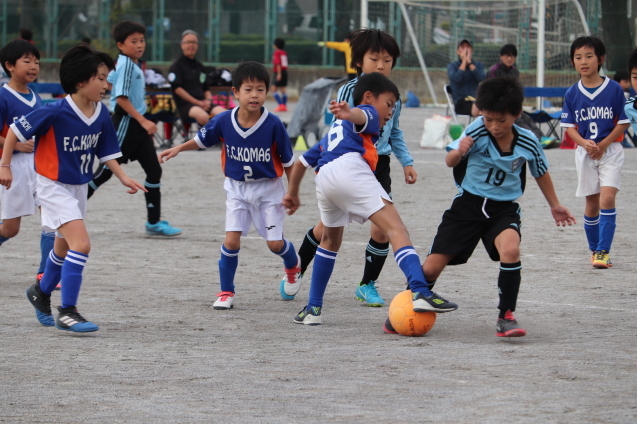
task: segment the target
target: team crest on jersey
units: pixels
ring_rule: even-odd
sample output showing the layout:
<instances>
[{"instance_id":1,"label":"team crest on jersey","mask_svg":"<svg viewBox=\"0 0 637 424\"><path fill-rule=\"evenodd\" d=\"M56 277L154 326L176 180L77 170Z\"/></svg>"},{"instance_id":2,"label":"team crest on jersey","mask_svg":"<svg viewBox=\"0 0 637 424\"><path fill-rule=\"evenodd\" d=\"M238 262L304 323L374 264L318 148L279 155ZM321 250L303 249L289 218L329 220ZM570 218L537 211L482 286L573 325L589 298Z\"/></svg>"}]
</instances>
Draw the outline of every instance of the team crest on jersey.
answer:
<instances>
[{"instance_id":1,"label":"team crest on jersey","mask_svg":"<svg viewBox=\"0 0 637 424\"><path fill-rule=\"evenodd\" d=\"M490 155L488 147L484 147L486 148L481 152L480 153L481 155L486 157L490 157Z\"/></svg>"},{"instance_id":2,"label":"team crest on jersey","mask_svg":"<svg viewBox=\"0 0 637 424\"><path fill-rule=\"evenodd\" d=\"M200 133L203 140L204 139L207 131L205 127L203 127L200 129Z\"/></svg>"},{"instance_id":3,"label":"team crest on jersey","mask_svg":"<svg viewBox=\"0 0 637 424\"><path fill-rule=\"evenodd\" d=\"M525 161L526 160L522 157L519 157L512 162L512 172L514 172L522 166L524 165Z\"/></svg>"}]
</instances>

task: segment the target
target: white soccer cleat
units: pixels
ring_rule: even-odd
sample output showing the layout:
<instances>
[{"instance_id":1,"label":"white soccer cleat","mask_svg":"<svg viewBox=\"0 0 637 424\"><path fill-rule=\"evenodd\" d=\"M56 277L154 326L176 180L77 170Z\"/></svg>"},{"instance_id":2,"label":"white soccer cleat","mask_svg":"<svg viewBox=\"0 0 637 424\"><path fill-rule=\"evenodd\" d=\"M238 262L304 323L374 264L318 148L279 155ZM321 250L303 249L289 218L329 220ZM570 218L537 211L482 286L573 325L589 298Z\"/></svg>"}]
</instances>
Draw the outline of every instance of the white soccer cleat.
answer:
<instances>
[{"instance_id":1,"label":"white soccer cleat","mask_svg":"<svg viewBox=\"0 0 637 424\"><path fill-rule=\"evenodd\" d=\"M280 294L283 300L293 300L295 296L299 291L301 287L302 281L302 276L300 267L298 265L295 268L285 269L285 274L281 281L280 286Z\"/></svg>"},{"instance_id":2,"label":"white soccer cleat","mask_svg":"<svg viewBox=\"0 0 637 424\"><path fill-rule=\"evenodd\" d=\"M235 295L233 292L223 291L215 295L219 297L213 304L213 309L222 310L227 310L233 308L233 306Z\"/></svg>"}]
</instances>

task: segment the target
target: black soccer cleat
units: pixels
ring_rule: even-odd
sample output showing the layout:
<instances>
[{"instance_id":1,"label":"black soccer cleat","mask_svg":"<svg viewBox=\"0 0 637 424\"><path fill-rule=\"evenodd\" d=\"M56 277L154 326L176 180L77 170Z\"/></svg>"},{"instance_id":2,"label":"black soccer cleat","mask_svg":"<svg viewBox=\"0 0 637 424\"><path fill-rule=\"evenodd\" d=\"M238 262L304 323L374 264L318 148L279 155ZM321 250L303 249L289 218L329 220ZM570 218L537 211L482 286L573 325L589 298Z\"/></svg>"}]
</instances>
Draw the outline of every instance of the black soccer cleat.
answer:
<instances>
[{"instance_id":1,"label":"black soccer cleat","mask_svg":"<svg viewBox=\"0 0 637 424\"><path fill-rule=\"evenodd\" d=\"M29 287L26 291L26 296L35 309L37 320L44 326L54 326L55 324L51 309L51 296L43 293L40 288L38 282Z\"/></svg>"},{"instance_id":2,"label":"black soccer cleat","mask_svg":"<svg viewBox=\"0 0 637 424\"><path fill-rule=\"evenodd\" d=\"M452 311L458 308L457 304L446 300L432 291L432 296L427 297L419 292L412 292L412 298L413 310L416 312L435 312L442 313Z\"/></svg>"}]
</instances>

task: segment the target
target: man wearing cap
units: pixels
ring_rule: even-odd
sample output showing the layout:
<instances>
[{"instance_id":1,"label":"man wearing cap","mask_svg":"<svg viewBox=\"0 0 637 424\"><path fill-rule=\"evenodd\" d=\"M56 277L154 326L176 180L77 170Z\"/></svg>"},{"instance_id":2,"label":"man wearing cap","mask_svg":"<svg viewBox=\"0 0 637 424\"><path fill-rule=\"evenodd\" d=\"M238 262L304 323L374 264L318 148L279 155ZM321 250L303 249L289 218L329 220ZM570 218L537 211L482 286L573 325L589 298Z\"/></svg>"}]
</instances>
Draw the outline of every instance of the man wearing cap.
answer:
<instances>
[{"instance_id":1,"label":"man wearing cap","mask_svg":"<svg viewBox=\"0 0 637 424\"><path fill-rule=\"evenodd\" d=\"M182 32L180 46L183 54L169 67L168 81L170 82L174 100L180 116L183 120L187 118L193 118L202 126L209 122L210 117L226 110L224 107L212 105L212 95L206 84L206 74L204 65L195 58L198 49L199 39L197 32L189 29Z\"/></svg>"},{"instance_id":2,"label":"man wearing cap","mask_svg":"<svg viewBox=\"0 0 637 424\"><path fill-rule=\"evenodd\" d=\"M473 48L471 42L466 39L462 39L458 44L457 50L458 60L449 64L447 70L452 91L452 96L457 114L476 116L480 114L474 104L476 91L480 82L485 79L485 72L481 63L472 59Z\"/></svg>"}]
</instances>

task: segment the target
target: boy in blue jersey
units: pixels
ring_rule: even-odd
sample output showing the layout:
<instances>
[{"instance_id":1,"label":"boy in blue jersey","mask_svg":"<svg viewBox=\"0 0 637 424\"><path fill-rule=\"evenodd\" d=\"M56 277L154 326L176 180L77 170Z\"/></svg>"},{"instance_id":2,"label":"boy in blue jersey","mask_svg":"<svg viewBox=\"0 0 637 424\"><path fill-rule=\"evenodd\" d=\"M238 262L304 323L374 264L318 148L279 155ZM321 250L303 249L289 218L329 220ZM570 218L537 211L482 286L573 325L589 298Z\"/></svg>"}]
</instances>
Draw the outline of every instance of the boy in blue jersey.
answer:
<instances>
[{"instance_id":1,"label":"boy in blue jersey","mask_svg":"<svg viewBox=\"0 0 637 424\"><path fill-rule=\"evenodd\" d=\"M376 224L381 232L388 235L397 263L406 276L413 295L413 306L415 311L428 311L447 312L457 309L457 305L442 298L428 288L421 268L419 258L412 245L407 231L389 195L374 175L379 159L375 146L381 129L391 119L400 95L396 86L384 75L377 72L360 76L353 93L355 107L351 109L347 101L331 101L330 110L336 118L327 135L295 163L290 174L288 190L283 201L291 215L300 206L299 191L300 182L307 167L316 167L316 190L323 229L321 241L317 249L312 275L308 304L294 319L296 323L308 325L321 325L321 312L325 290L333 270L345 227L352 221L363 223L368 220Z\"/></svg>"},{"instance_id":2,"label":"boy in blue jersey","mask_svg":"<svg viewBox=\"0 0 637 424\"><path fill-rule=\"evenodd\" d=\"M88 185L92 177L93 162L96 158L109 167L131 194L145 188L125 174L116 159L121 156L115 132L108 112L100 101L108 88L106 80L109 69L113 69L113 61L107 54L95 51L85 45L78 45L67 52L60 62L60 79L62 87L69 96L34 111L12 124L5 140L5 147L0 163L0 184L11 190L13 180L11 168L13 150L19 139L22 143L35 137L35 155L36 191L41 205L42 227L49 231L56 231L54 247L49 256L42 280L27 289L27 297L35 309L37 319L43 325L75 332L90 332L98 330L98 326L85 320L77 311L76 306L82 281L82 275L90 250L90 241L84 222L86 210ZM51 311L50 294L61 280L61 301L58 315L54 320Z\"/></svg>"},{"instance_id":3,"label":"boy in blue jersey","mask_svg":"<svg viewBox=\"0 0 637 424\"><path fill-rule=\"evenodd\" d=\"M200 130L194 139L159 154L159 161L163 163L183 151L209 147L222 143L222 167L226 177L224 185L227 194L226 207L226 235L222 246L219 267L221 291L216 295L218 299L213 304L214 309L226 310L232 308L235 300L234 278L238 264L241 236L246 236L253 223L259 235L265 239L270 250L283 259L286 277L296 286L300 287L299 259L292 243L283 237L283 222L286 212L281 200L285 192L282 177L284 170L287 176L294 159L292 146L283 123L277 116L271 114L263 107L269 88L269 74L264 66L256 62L242 62L233 73L233 92L239 103L238 108L218 114Z\"/></svg>"},{"instance_id":4,"label":"boy in blue jersey","mask_svg":"<svg viewBox=\"0 0 637 424\"><path fill-rule=\"evenodd\" d=\"M181 234L181 230L172 226L166 221L161 219L161 200L160 183L162 169L157 160L152 134L157 131L156 124L144 117L146 110L144 74L139 61L145 50L145 26L134 22L124 20L113 27L113 36L120 51L115 70L109 74L108 81L112 86L110 107L113 113L112 119L115 126L122 155L117 161L121 164L137 160L146 174L145 186L147 190L145 196L147 211L146 234L161 236L175 236ZM97 170L89 186L88 196L91 197L97 188L109 180L113 173L105 165Z\"/></svg>"},{"instance_id":5,"label":"boy in blue jersey","mask_svg":"<svg viewBox=\"0 0 637 424\"><path fill-rule=\"evenodd\" d=\"M576 220L567 209L559 203L548 169L548 164L543 150L537 138L533 133L514 124L521 113L524 98L523 89L518 81L504 78L492 78L481 83L478 89L476 104L482 115L467 127L459 139L447 146L446 165L454 168L453 172L459 191L449 209L445 211L428 255L423 265L423 272L431 289L446 266L466 263L481 239L491 259L500 262L500 270L498 280L499 300L499 314L496 325L496 335L502 337L522 337L527 332L519 327L514 315L521 278L520 248L521 234L520 206L515 202L524 192L527 166L548 203L557 226L572 225ZM395 332L387 319L383 329L389 333Z\"/></svg>"},{"instance_id":6,"label":"boy in blue jersey","mask_svg":"<svg viewBox=\"0 0 637 424\"><path fill-rule=\"evenodd\" d=\"M358 29L351 34L350 43L352 51L352 65L356 68L358 76L378 72L388 78L400 55L400 49L395 39L388 33L375 29ZM392 197L390 170L390 153L394 153L403 168L405 183L414 184L417 179L417 173L413 166L413 160L408 151L399 122L402 103L398 98L394 113L381 130L376 147L378 154L378 163L374 174L385 191ZM384 306L384 301L377 291L376 285L389 251L389 239L373 221L370 225L370 238L366 247L364 271L355 293L356 298L364 302L369 306ZM301 261L301 271L303 274L314 257L322 235L323 223L319 222L315 227L309 229L299 250ZM338 102L346 101L351 107L355 107L353 93L359 78L354 78L339 89L337 97ZM294 296L286 290L287 283L284 279L281 283L281 294L284 299L291 300Z\"/></svg>"},{"instance_id":7,"label":"boy in blue jersey","mask_svg":"<svg viewBox=\"0 0 637 424\"><path fill-rule=\"evenodd\" d=\"M19 39L10 42L0 52L0 63L11 80L0 89L0 156L10 125L41 106L41 98L26 85L33 82L38 77L40 53L29 41ZM35 214L36 208L39 204L36 193L35 174L33 162L34 140L29 140L25 143L17 143L14 153L12 172L14 179L13 185L14 189L10 191L0 187L0 203L2 207L0 226L0 245L18 234L22 217ZM53 246L55 234L52 232L42 231L40 240L41 256L40 266L37 272L36 280L41 280L47 258Z\"/></svg>"},{"instance_id":8,"label":"boy in blue jersey","mask_svg":"<svg viewBox=\"0 0 637 424\"><path fill-rule=\"evenodd\" d=\"M624 111L625 98L621 86L610 78L600 76L599 71L605 59L605 47L603 42L596 37L584 36L572 42L570 56L572 64L581 77L579 82L567 90L564 99L561 124L573 141L578 144L575 154L578 182L576 197L586 197L584 220L584 225L593 267L603 269L613 266L609 254L616 227L617 212L615 206L616 196L620 188L621 170L624 160L624 152L621 142L629 123Z\"/></svg>"}]
</instances>

